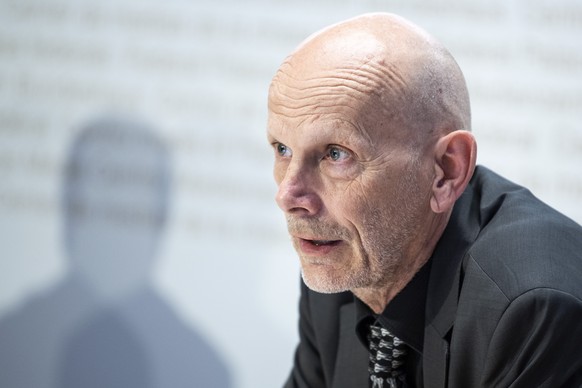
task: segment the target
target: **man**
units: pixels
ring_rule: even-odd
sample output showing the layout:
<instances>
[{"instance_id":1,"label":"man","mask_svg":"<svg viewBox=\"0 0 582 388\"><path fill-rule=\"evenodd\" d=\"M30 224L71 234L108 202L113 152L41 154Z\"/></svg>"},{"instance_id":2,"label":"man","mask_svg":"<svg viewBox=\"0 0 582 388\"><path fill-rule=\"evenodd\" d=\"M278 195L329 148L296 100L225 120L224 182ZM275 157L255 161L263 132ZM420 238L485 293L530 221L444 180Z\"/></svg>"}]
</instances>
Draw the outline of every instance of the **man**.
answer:
<instances>
[{"instance_id":1,"label":"man","mask_svg":"<svg viewBox=\"0 0 582 388\"><path fill-rule=\"evenodd\" d=\"M582 231L580 226L538 201L531 193L480 166L476 167L476 143L470 131L469 99L463 75L449 52L425 31L396 15L368 14L336 24L308 38L285 60L273 79L269 92L268 137L275 151L274 174L278 186L277 203L286 215L289 233L300 258L303 278L300 306L300 342L296 352L293 369L285 387L506 387L582 387Z\"/></svg>"}]
</instances>

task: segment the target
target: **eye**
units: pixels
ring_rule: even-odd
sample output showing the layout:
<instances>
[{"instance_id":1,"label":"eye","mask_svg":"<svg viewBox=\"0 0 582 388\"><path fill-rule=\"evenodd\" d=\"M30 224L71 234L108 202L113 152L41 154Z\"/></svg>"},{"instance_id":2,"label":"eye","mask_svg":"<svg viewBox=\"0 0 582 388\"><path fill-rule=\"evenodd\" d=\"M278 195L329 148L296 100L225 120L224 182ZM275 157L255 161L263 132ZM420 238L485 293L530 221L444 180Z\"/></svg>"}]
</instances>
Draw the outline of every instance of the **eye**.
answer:
<instances>
[{"instance_id":1,"label":"eye","mask_svg":"<svg viewBox=\"0 0 582 388\"><path fill-rule=\"evenodd\" d=\"M340 161L347 160L350 156L349 152L339 147L335 146L330 146L327 151L327 153L326 157L335 162Z\"/></svg>"},{"instance_id":2,"label":"eye","mask_svg":"<svg viewBox=\"0 0 582 388\"><path fill-rule=\"evenodd\" d=\"M275 142L274 147L278 155L284 157L288 157L292 155L291 149L290 149L285 145L281 143L276 143Z\"/></svg>"}]
</instances>

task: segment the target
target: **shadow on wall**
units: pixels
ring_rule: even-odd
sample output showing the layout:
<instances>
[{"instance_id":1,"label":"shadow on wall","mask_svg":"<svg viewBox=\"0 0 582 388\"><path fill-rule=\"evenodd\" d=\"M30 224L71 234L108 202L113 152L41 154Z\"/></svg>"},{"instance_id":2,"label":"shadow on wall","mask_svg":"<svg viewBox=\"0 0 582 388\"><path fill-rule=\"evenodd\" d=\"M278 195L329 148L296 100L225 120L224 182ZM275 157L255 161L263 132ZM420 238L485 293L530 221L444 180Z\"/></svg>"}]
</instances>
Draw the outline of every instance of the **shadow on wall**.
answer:
<instances>
[{"instance_id":1,"label":"shadow on wall","mask_svg":"<svg viewBox=\"0 0 582 388\"><path fill-rule=\"evenodd\" d=\"M64 243L69 260L70 269L65 279L50 290L46 290L0 322L0 388L132 388L231 387L230 376L223 360L203 337L184 324L150 284L150 275L167 215L170 186L170 163L168 150L149 128L140 123L116 117L105 117L89 124L78 135L71 148L64 175L63 196Z\"/></svg>"}]
</instances>

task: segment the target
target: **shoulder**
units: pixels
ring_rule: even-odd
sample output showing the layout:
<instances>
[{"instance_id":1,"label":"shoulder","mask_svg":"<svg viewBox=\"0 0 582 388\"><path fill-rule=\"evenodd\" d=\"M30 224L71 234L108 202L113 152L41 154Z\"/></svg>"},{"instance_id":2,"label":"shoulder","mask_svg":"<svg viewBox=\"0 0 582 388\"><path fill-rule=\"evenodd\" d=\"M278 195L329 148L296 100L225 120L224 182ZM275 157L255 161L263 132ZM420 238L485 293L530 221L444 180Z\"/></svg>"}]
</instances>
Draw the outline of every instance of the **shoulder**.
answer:
<instances>
[{"instance_id":1,"label":"shoulder","mask_svg":"<svg viewBox=\"0 0 582 388\"><path fill-rule=\"evenodd\" d=\"M482 272L510 300L528 291L539 288L555 289L582 298L582 250L582 227L539 200L527 190L504 179L487 170L480 172L478 185L482 223L481 229L469 252L464 268Z\"/></svg>"},{"instance_id":2,"label":"shoulder","mask_svg":"<svg viewBox=\"0 0 582 388\"><path fill-rule=\"evenodd\" d=\"M582 337L582 327L579 323L582 318L582 300L569 293L550 288L537 288L526 292L514 299L503 313L491 337L482 375L482 386L541 386L546 387L579 386L582 367L582 349L576 339Z\"/></svg>"}]
</instances>

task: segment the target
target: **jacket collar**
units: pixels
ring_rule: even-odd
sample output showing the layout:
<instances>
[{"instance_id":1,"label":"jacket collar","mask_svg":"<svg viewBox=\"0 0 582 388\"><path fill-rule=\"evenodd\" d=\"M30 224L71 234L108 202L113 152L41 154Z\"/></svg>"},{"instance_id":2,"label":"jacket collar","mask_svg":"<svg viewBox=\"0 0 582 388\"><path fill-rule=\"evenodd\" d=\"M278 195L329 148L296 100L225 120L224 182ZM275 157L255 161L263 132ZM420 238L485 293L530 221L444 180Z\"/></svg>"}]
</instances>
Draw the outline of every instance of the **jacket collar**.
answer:
<instances>
[{"instance_id":1,"label":"jacket collar","mask_svg":"<svg viewBox=\"0 0 582 388\"><path fill-rule=\"evenodd\" d=\"M456 314L459 294L463 276L462 269L463 261L470 247L477 237L481 229L481 217L479 206L481 193L477 187L482 170L478 168L467 188L456 203L446 228L431 257L432 264L428 288L425 315L425 329L423 362L426 388L433 387L445 387L447 378L449 343L449 334L453 326Z\"/></svg>"}]
</instances>

